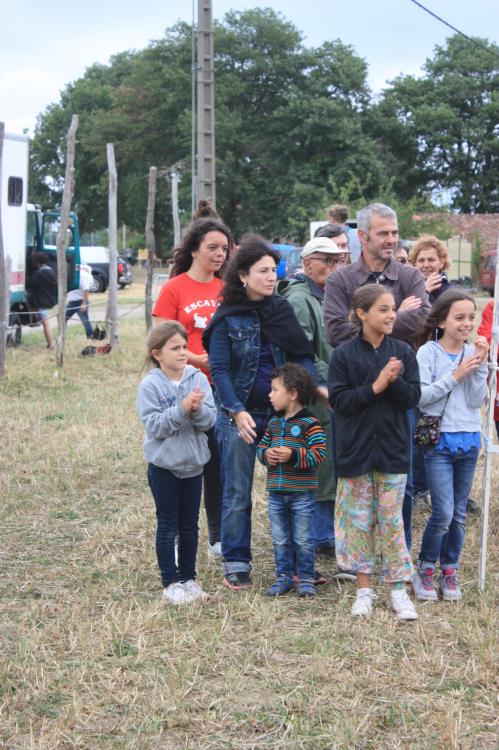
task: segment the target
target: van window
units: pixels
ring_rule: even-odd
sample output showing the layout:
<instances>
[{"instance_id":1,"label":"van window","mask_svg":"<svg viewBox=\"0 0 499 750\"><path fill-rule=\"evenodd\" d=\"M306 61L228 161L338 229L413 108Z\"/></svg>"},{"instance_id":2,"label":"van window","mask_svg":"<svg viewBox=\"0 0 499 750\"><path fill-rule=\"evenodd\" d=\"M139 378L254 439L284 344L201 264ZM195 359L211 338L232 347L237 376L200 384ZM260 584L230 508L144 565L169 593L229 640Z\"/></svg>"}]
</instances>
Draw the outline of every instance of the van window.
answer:
<instances>
[{"instance_id":1,"label":"van window","mask_svg":"<svg viewBox=\"0 0 499 750\"><path fill-rule=\"evenodd\" d=\"M44 226L44 232L43 243L44 247L56 247L58 231L59 233L60 223L57 219L52 221L45 221ZM73 227L71 222L67 229L64 248L67 249L74 246L73 237Z\"/></svg>"},{"instance_id":2,"label":"van window","mask_svg":"<svg viewBox=\"0 0 499 750\"><path fill-rule=\"evenodd\" d=\"M490 255L486 257L486 262L485 260L484 268L488 270L494 268L496 264L496 259L495 255Z\"/></svg>"},{"instance_id":3,"label":"van window","mask_svg":"<svg viewBox=\"0 0 499 750\"><path fill-rule=\"evenodd\" d=\"M26 234L26 248L37 248L37 218L36 214L32 211L28 211L27 215Z\"/></svg>"},{"instance_id":4,"label":"van window","mask_svg":"<svg viewBox=\"0 0 499 750\"><path fill-rule=\"evenodd\" d=\"M8 177L8 206L21 206L23 202L23 179L20 177Z\"/></svg>"}]
</instances>

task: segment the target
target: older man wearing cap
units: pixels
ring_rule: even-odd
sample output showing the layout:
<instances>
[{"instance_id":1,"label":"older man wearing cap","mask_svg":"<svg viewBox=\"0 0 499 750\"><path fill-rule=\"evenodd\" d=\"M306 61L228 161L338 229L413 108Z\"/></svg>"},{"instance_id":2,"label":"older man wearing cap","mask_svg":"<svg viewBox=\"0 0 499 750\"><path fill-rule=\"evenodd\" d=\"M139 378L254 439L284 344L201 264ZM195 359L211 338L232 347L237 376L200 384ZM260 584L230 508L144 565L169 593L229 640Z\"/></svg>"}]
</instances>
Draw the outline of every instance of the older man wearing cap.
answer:
<instances>
[{"instance_id":1,"label":"older man wearing cap","mask_svg":"<svg viewBox=\"0 0 499 750\"><path fill-rule=\"evenodd\" d=\"M76 313L80 319L85 331L87 338L92 338L93 334L93 330L89 318L89 292L92 282L92 278L91 267L82 263L80 266L80 279L79 288L71 291L67 294L66 318L66 322Z\"/></svg>"},{"instance_id":2,"label":"older man wearing cap","mask_svg":"<svg viewBox=\"0 0 499 750\"><path fill-rule=\"evenodd\" d=\"M289 301L307 337L312 342L315 363L321 384L326 384L330 360L333 348L327 343L324 322L323 305L325 285L329 276L346 262L346 253L327 237L316 237L307 243L302 250L303 271L297 273L291 278L278 283L278 292ZM313 531L316 553L334 557L334 504L336 485L332 456L331 411L326 407L317 403L311 410L320 421L324 429L330 449L326 460L319 468L319 486L315 496L316 501L313 522Z\"/></svg>"}]
</instances>

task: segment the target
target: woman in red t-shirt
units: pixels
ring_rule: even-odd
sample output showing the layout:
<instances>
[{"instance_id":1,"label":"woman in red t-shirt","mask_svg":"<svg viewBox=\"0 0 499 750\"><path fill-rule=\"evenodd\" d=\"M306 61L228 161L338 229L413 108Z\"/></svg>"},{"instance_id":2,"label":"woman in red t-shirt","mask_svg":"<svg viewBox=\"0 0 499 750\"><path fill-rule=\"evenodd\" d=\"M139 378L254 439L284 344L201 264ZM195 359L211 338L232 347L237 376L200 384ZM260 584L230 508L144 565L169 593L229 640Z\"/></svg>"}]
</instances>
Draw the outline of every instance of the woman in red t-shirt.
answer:
<instances>
[{"instance_id":1,"label":"woman in red t-shirt","mask_svg":"<svg viewBox=\"0 0 499 750\"><path fill-rule=\"evenodd\" d=\"M202 370L210 380L208 356L203 347L201 337L204 330L220 303L219 297L223 284L221 277L225 268L233 242L229 229L219 220L212 218L194 220L186 234L180 247L175 251L173 265L169 280L162 287L152 313L157 324L166 320L177 320L184 326L188 335L188 363ZM211 458L204 468L204 501L208 524L209 544L209 557L221 557L220 537L221 503L222 498L219 453L213 430L209 430L208 435Z\"/></svg>"},{"instance_id":2,"label":"woman in red t-shirt","mask_svg":"<svg viewBox=\"0 0 499 750\"><path fill-rule=\"evenodd\" d=\"M482 318L477 330L477 334L486 337L490 348L492 337L492 332L494 309L494 300L490 300L486 305L482 313ZM499 440L499 372L498 374L495 405L494 414L494 419ZM499 353L498 355L498 364L499 362Z\"/></svg>"}]
</instances>

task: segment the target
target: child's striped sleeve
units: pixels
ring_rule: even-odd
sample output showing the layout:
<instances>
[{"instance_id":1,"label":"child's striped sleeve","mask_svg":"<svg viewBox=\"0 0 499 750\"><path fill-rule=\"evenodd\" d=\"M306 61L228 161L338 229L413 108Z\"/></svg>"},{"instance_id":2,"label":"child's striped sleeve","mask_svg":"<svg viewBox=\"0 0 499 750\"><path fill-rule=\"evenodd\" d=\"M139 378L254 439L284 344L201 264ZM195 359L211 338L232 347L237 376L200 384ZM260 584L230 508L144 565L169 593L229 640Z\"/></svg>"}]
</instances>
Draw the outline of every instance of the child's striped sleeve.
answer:
<instances>
[{"instance_id":1,"label":"child's striped sleeve","mask_svg":"<svg viewBox=\"0 0 499 750\"><path fill-rule=\"evenodd\" d=\"M298 455L294 465L298 468L308 468L320 465L325 461L327 448L326 443L326 436L319 421L316 419L311 422L308 428L305 436L306 446L294 450L294 453Z\"/></svg>"}]
</instances>

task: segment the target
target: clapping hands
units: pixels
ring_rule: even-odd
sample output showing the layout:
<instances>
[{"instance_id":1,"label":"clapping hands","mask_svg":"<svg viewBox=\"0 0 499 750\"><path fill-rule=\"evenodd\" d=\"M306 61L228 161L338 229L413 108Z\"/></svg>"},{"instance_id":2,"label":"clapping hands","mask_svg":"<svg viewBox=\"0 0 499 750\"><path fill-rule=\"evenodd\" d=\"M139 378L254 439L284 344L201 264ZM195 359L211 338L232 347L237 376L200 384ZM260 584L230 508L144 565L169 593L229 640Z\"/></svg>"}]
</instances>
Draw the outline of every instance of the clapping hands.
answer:
<instances>
[{"instance_id":1,"label":"clapping hands","mask_svg":"<svg viewBox=\"0 0 499 750\"><path fill-rule=\"evenodd\" d=\"M182 403L184 409L186 413L193 412L198 410L204 397L204 393L201 389L197 387L192 390L184 399Z\"/></svg>"},{"instance_id":2,"label":"clapping hands","mask_svg":"<svg viewBox=\"0 0 499 750\"><path fill-rule=\"evenodd\" d=\"M374 393L378 394L384 391L390 383L394 382L399 375L402 369L402 361L395 357L390 357L390 359L380 372L372 386Z\"/></svg>"}]
</instances>

